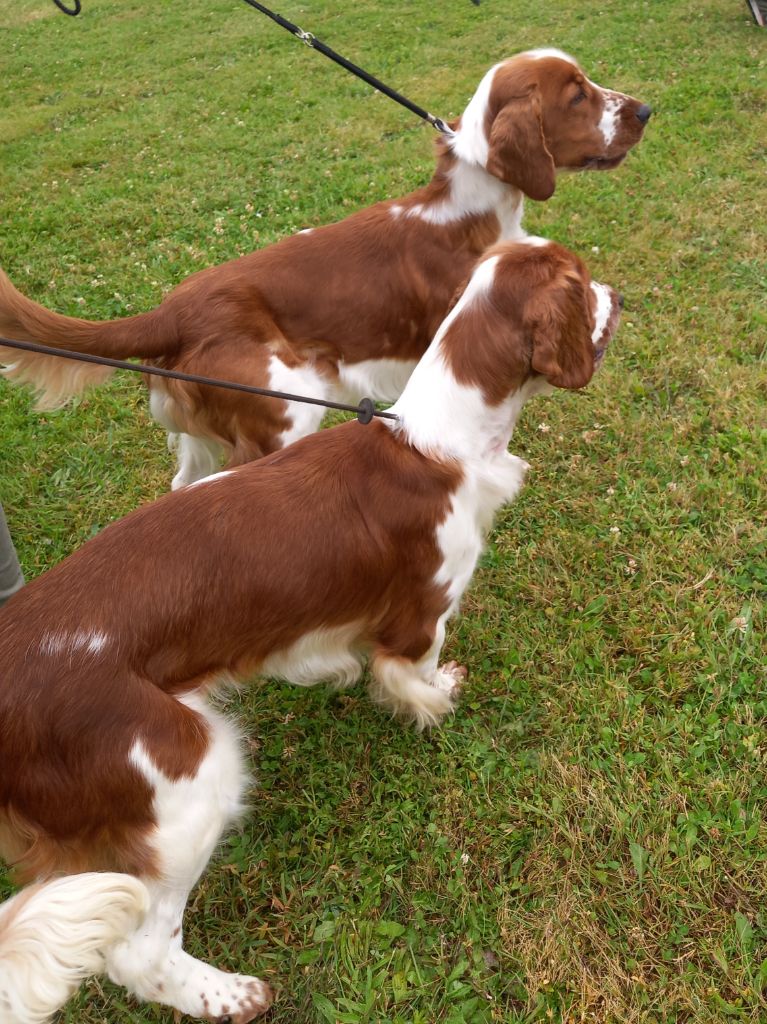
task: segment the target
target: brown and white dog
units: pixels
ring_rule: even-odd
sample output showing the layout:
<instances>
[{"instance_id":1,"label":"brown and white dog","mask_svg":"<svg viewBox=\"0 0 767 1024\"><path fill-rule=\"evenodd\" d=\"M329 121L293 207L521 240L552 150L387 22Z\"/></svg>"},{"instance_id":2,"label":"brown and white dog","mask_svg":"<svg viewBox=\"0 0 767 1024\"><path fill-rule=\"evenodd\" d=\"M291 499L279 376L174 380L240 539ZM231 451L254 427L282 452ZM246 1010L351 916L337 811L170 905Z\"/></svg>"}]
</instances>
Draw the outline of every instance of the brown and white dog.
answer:
<instances>
[{"instance_id":1,"label":"brown and white dog","mask_svg":"<svg viewBox=\"0 0 767 1024\"><path fill-rule=\"evenodd\" d=\"M0 1016L5 1024L42 1022L103 958L109 976L137 995L197 1017L245 1024L269 1006L270 991L258 978L224 974L182 951L182 916L188 896L224 830L238 813L245 779L236 730L205 698L221 681L263 675L309 685L326 679L344 688L358 679L368 661L372 699L421 727L436 724L452 709L466 670L438 663L447 623L468 584L496 509L518 494L528 466L506 448L525 399L555 387L579 388L588 383L617 327L619 298L609 287L593 283L581 261L558 245L532 237L494 248L480 263L393 407L398 421L351 422L311 436L250 465L222 472L148 505L107 528L68 559L15 594L0 615L0 853L25 882L71 875L31 894L27 889L0 910Z\"/></svg>"},{"instance_id":2,"label":"brown and white dog","mask_svg":"<svg viewBox=\"0 0 767 1024\"><path fill-rule=\"evenodd\" d=\"M652 111L634 98L594 85L571 57L556 50L536 50L506 60L488 71L450 136L437 142L437 168L429 185L401 199L381 202L336 224L308 230L252 254L190 276L149 313L101 324L54 314L21 295L0 271L0 335L118 358L139 357L167 368L337 401L395 400L447 311L456 289L466 280L479 256L496 241L522 237L523 195L542 201L554 194L556 171L616 167L640 138ZM319 428L322 409L153 377L149 381L152 413L168 430L179 459L174 489L216 471L223 451L230 467L265 455ZM53 407L89 384L104 381L109 371L53 358L0 350L8 378L36 386L43 407Z\"/></svg>"}]
</instances>

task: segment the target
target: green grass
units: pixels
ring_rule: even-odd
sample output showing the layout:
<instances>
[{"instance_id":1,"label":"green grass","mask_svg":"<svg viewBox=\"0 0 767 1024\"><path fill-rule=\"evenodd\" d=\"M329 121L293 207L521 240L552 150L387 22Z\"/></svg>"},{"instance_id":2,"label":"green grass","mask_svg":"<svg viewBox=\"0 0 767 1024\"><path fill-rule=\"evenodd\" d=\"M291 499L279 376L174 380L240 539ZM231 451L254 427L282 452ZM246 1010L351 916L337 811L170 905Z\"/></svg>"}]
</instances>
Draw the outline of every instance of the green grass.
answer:
<instances>
[{"instance_id":1,"label":"green grass","mask_svg":"<svg viewBox=\"0 0 767 1024\"><path fill-rule=\"evenodd\" d=\"M418 737L372 708L361 689L342 696L269 684L244 690L231 704L249 733L255 773L251 812L194 894L186 922L189 950L226 968L257 971L278 989L274 1024L557 1022L758 1022L767 1019L767 908L765 596L767 592L767 337L764 211L767 32L757 30L740 0L597 0L535 5L517 0L357 3L281 3L283 13L443 117L458 113L487 66L520 48L555 44L577 55L594 79L640 96L657 110L642 144L616 174L563 177L551 202L527 207L527 227L570 245L628 299L622 327L597 381L583 394L557 396L528 406L511 447L534 465L521 499L502 514L445 652L469 665L470 686L455 718L441 731ZM0 6L1 263L24 292L63 312L101 318L149 308L185 274L424 183L431 170L431 130L236 1L84 0L85 15L67 20L46 0L17 0ZM149 420L142 386L126 376L53 416L33 414L27 394L0 383L0 492L27 576L45 571L110 521L164 491L173 472L163 433ZM68 1023L171 1022L171 1011L137 1004L111 985L93 982L61 1017Z\"/></svg>"}]
</instances>

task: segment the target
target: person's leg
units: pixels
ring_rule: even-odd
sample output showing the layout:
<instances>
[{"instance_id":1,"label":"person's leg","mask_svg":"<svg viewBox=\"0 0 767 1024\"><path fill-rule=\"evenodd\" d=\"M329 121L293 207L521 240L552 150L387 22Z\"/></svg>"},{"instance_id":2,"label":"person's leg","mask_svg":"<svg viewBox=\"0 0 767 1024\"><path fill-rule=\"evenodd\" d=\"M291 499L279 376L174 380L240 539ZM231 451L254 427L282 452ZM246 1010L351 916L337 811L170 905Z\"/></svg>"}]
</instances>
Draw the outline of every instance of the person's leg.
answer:
<instances>
[{"instance_id":1,"label":"person's leg","mask_svg":"<svg viewBox=\"0 0 767 1024\"><path fill-rule=\"evenodd\" d=\"M766 0L747 0L747 4L756 24L762 27L767 27L767 4Z\"/></svg>"},{"instance_id":2,"label":"person's leg","mask_svg":"<svg viewBox=\"0 0 767 1024\"><path fill-rule=\"evenodd\" d=\"M18 559L1 505L0 506L0 606L23 586L24 580Z\"/></svg>"}]
</instances>

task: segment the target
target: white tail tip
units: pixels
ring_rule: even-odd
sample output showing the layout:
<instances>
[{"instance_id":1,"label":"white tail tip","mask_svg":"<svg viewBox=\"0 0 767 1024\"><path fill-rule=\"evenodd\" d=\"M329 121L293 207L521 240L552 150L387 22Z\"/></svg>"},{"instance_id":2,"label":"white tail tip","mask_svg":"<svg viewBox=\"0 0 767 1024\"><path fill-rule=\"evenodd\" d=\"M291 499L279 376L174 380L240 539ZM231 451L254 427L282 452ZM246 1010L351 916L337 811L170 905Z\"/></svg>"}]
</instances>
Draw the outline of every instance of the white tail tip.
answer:
<instances>
[{"instance_id":1,"label":"white tail tip","mask_svg":"<svg viewBox=\"0 0 767 1024\"><path fill-rule=\"evenodd\" d=\"M149 897L146 888L138 879L127 875L103 872L68 876L24 890L0 908L0 1021L4 1024L43 1024L66 1002L83 980L102 971L104 950L134 929L148 908Z\"/></svg>"}]
</instances>

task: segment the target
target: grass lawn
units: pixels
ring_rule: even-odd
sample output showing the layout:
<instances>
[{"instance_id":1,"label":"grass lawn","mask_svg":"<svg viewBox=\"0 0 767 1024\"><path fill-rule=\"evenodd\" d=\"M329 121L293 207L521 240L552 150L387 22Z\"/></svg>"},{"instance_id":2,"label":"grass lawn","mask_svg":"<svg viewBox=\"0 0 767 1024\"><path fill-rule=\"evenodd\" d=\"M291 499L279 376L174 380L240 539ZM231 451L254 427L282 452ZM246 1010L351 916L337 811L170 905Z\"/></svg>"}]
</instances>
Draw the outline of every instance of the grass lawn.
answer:
<instances>
[{"instance_id":1,"label":"grass lawn","mask_svg":"<svg viewBox=\"0 0 767 1024\"><path fill-rule=\"evenodd\" d=\"M511 447L534 466L520 500L502 513L444 653L467 664L471 679L461 709L442 730L421 737L391 721L355 689L344 695L267 683L242 691L230 704L248 732L255 774L251 812L192 896L186 926L189 951L226 968L259 973L278 989L273 1024L484 1024L488 1022L710 1022L767 1020L767 780L765 608L767 589L767 327L765 248L767 33L755 27L742 0L593 0L541 5L518 0L322 3L281 0L277 9L441 116L457 115L487 67L519 49L552 44L575 54L595 80L639 96L656 109L643 143L615 174L565 176L550 203L527 205L527 229L564 241L627 296L623 324L599 376L584 394L560 394L528 405ZM188 273L406 191L430 177L432 130L236 0L83 0L83 16L65 19L48 0L0 2L1 264L25 293L62 312L100 319L149 308ZM163 431L151 422L139 379L125 375L55 415L33 413L28 394L0 382L0 494L28 578L52 566L109 522L166 490L173 472ZM92 982L60 1017L69 1024L173 1021L172 1012L136 1002L106 982Z\"/></svg>"}]
</instances>

